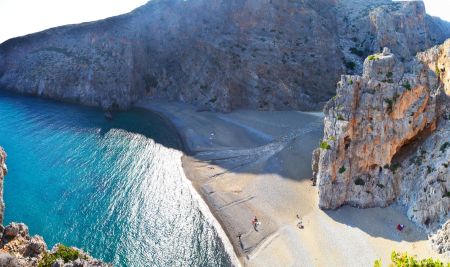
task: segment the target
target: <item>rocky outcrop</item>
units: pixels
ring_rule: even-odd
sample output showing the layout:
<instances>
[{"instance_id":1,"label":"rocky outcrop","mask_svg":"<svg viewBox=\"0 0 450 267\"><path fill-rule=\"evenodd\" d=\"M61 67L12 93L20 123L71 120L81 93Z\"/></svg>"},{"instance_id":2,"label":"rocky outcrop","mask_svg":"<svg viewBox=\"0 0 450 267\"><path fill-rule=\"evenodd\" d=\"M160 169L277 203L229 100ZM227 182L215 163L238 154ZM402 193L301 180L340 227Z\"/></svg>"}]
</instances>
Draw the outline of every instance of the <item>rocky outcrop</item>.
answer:
<instances>
[{"instance_id":1,"label":"rocky outcrop","mask_svg":"<svg viewBox=\"0 0 450 267\"><path fill-rule=\"evenodd\" d=\"M404 64L386 48L382 54L373 55L365 60L363 76L342 76L341 80L338 85L336 97L329 102L325 108L325 124L324 139L321 146L318 175L320 207L325 208L336 208L344 204L349 204L362 207L385 206L396 200L399 182L394 179L394 174L399 165L394 161L394 157L402 148L406 144L411 141L421 132L434 129L436 120L436 99L434 90L437 85L437 79L428 77L428 67L420 68L416 74L404 73Z\"/></svg>"},{"instance_id":2,"label":"rocky outcrop","mask_svg":"<svg viewBox=\"0 0 450 267\"><path fill-rule=\"evenodd\" d=\"M450 36L449 25L426 15L422 2L360 1L308 0L298 1L282 0L278 1L266 0L194 0L190 1L174 0L154 0L129 14L91 23L61 27L23 37L12 39L0 45L0 86L19 92L101 107L126 109L134 102L144 96L182 101L196 104L201 109L227 111L241 107L257 109L319 109L334 93L334 85L343 71L356 72L361 69L362 55L378 51L380 46L390 45L395 52L407 57Z\"/></svg>"},{"instance_id":3,"label":"rocky outcrop","mask_svg":"<svg viewBox=\"0 0 450 267\"><path fill-rule=\"evenodd\" d=\"M359 207L385 206L395 202L405 206L409 218L427 230L432 232L450 218L450 160L450 117L448 90L449 82L446 69L450 61L450 39L442 45L435 47L423 53L419 53L414 61L405 64L386 48L383 53L370 56L365 60L363 76L343 76L338 84L336 97L329 101L325 108L325 128L319 154L315 157L318 162L317 182L319 187L319 204L321 208L332 209L347 204ZM440 243L439 247L448 247Z\"/></svg>"},{"instance_id":4,"label":"rocky outcrop","mask_svg":"<svg viewBox=\"0 0 450 267\"><path fill-rule=\"evenodd\" d=\"M363 59L369 55L381 50L384 47L389 47L402 63L415 56L418 52L423 51L437 44L443 43L446 39L450 37L450 30L448 22L426 15L424 3L421 1L416 1L394 2L390 0L339 0L337 7L338 14L337 18L339 33L340 47L345 57L345 61L349 67L355 62L355 67L347 69L351 73L361 73L363 65Z\"/></svg>"},{"instance_id":5,"label":"rocky outcrop","mask_svg":"<svg viewBox=\"0 0 450 267\"><path fill-rule=\"evenodd\" d=\"M89 267L108 267L110 265L93 258L77 248L70 248L63 246L66 252L69 251L72 257L70 258L61 259L59 251L62 248L60 244L55 245L51 251L47 251L47 246L43 238L37 235L32 237L29 234L29 229L24 223L12 223L5 227L0 222L0 266L11 267L37 267L41 262L43 266L62 267L74 267L78 266ZM0 192L3 192L3 180L6 173L6 154L0 146ZM4 203L0 214L2 219L4 214ZM1 203L3 203L3 194L1 198ZM46 264L43 264L44 259Z\"/></svg>"},{"instance_id":6,"label":"rocky outcrop","mask_svg":"<svg viewBox=\"0 0 450 267\"><path fill-rule=\"evenodd\" d=\"M5 206L3 198L3 188L4 178L6 175L7 174L6 157L7 156L4 150L0 146L0 225L3 224L4 212Z\"/></svg>"},{"instance_id":7,"label":"rocky outcrop","mask_svg":"<svg viewBox=\"0 0 450 267\"><path fill-rule=\"evenodd\" d=\"M444 254L445 253L450 256L450 221L447 222L447 223L443 225L442 229L438 230L436 234L431 237L432 247L437 251L440 253Z\"/></svg>"}]
</instances>

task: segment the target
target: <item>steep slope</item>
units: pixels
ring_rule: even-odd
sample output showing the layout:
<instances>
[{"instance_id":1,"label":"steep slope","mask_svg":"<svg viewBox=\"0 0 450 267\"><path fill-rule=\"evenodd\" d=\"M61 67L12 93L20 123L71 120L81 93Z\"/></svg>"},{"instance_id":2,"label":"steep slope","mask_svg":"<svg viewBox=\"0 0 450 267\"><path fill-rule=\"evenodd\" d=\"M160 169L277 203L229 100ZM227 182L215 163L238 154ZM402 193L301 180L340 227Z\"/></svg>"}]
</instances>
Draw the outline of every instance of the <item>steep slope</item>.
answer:
<instances>
[{"instance_id":1,"label":"steep slope","mask_svg":"<svg viewBox=\"0 0 450 267\"><path fill-rule=\"evenodd\" d=\"M433 231L450 219L450 167L450 114L448 90L450 83L448 72L450 61L450 39L443 44L417 55L416 60L405 64L386 48L383 53L370 56L365 60L363 76L342 76L337 89L337 95L325 107L325 122L324 139L319 150L314 153L317 183L319 187L319 206L325 209L336 208L345 204L362 207L386 206L395 202L405 206L409 218L428 231Z\"/></svg>"},{"instance_id":2,"label":"steep slope","mask_svg":"<svg viewBox=\"0 0 450 267\"><path fill-rule=\"evenodd\" d=\"M290 1L252 0L210 0L154 0L128 14L96 22L61 27L7 41L0 46L0 86L20 92L107 108L125 109L143 96L172 99L196 104L199 108L226 111L241 107L257 109L319 109L334 93L335 83L346 67L348 72L358 72L362 59L355 54L376 52L380 46L391 44L393 50L407 57L450 36L447 25L426 15L422 2L355 1L313 0Z\"/></svg>"}]
</instances>

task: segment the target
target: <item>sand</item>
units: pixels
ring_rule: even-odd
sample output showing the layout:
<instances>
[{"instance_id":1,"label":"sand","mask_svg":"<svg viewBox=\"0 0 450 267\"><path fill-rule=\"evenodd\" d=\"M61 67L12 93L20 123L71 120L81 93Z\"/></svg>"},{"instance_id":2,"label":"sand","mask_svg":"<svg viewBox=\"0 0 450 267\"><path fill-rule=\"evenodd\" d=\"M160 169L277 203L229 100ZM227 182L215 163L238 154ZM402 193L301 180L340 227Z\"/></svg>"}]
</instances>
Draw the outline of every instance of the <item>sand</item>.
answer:
<instances>
[{"instance_id":1,"label":"sand","mask_svg":"<svg viewBox=\"0 0 450 267\"><path fill-rule=\"evenodd\" d=\"M240 110L227 114L208 112L196 112L192 106L180 103L143 100L137 106L157 112L167 119L176 127L185 146L186 154L183 158L183 167L187 176L208 205L211 211L220 223L232 244L239 259L244 266L373 266L375 259L382 259L386 266L393 250L405 252L422 257L435 257L448 260L432 251L426 235L407 219L400 207L394 206L386 208L359 209L346 206L334 211L324 211L318 208L318 197L317 188L311 185L311 151L318 146L323 130L322 122L323 118L320 113L305 113L294 111L269 112ZM253 227L251 220L256 215L261 224L257 232ZM398 223L406 224L405 230L399 233L395 228ZM304 229L297 228L297 213L301 218Z\"/></svg>"}]
</instances>

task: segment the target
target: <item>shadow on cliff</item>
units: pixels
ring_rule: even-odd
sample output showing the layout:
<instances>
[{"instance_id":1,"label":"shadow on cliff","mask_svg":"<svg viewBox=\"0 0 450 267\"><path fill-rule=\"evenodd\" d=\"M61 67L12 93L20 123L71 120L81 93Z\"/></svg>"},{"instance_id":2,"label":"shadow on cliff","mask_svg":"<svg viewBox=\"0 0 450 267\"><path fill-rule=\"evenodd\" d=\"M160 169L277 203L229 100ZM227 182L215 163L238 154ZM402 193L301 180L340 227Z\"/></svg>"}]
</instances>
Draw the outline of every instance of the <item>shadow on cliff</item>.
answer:
<instances>
[{"instance_id":1,"label":"shadow on cliff","mask_svg":"<svg viewBox=\"0 0 450 267\"><path fill-rule=\"evenodd\" d=\"M357 228L369 235L373 237L381 238L399 242L404 241L411 242L427 240L426 234L424 233L406 217L399 207L395 205L384 208L373 208L361 209L348 206L344 206L336 210L329 210L324 212L335 221L353 228ZM396 229L397 224L402 224L406 227L401 232Z\"/></svg>"}]
</instances>

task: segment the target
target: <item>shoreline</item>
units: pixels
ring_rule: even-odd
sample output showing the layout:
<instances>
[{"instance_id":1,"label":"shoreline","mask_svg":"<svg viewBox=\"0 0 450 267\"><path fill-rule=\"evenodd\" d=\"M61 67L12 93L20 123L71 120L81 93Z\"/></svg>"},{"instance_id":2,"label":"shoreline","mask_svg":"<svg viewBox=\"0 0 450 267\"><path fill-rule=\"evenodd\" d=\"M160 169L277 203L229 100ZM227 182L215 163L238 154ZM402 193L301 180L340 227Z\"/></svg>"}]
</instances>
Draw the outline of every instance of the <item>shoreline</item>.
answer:
<instances>
[{"instance_id":1,"label":"shoreline","mask_svg":"<svg viewBox=\"0 0 450 267\"><path fill-rule=\"evenodd\" d=\"M174 102L161 102L143 99L136 107L147 109L161 117L175 128L183 144L182 166L185 176L208 209L206 216L212 215L225 235L226 239L218 233L225 247L231 243L232 250L242 266L291 266L299 262L312 266L321 266L335 264L342 266L359 266L372 265L377 258L389 262L391 250L403 251L423 257L431 257L444 258L432 251L425 234L406 218L399 207L364 209L345 207L332 211L322 211L317 206L317 187L312 187L309 181L311 171L309 150L316 146L316 142L322 138L322 127L317 125L317 120L323 120L319 113L306 113L294 111L278 112L249 111L241 110L226 114L207 112L197 112L191 105ZM262 222L262 228L257 232L252 230L250 221L255 214ZM397 233L394 226L397 222L405 223L408 230L403 233ZM296 227L297 221L294 214L300 214L306 229L300 230ZM242 235L242 240L238 240L237 235ZM354 242L348 244L349 237Z\"/></svg>"}]
</instances>

